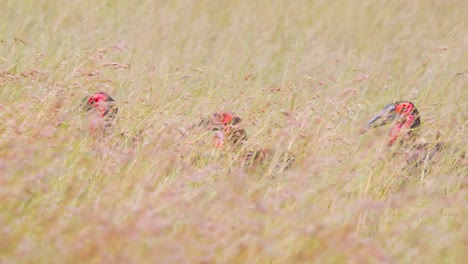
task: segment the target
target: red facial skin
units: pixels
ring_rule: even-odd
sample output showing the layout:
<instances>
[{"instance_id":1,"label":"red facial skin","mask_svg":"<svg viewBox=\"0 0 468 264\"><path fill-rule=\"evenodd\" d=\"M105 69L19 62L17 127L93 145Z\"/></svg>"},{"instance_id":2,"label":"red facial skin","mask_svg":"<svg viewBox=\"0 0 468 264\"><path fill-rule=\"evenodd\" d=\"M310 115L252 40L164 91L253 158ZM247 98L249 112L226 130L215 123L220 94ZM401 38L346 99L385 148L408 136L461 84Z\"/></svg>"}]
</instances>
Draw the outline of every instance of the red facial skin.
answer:
<instances>
[{"instance_id":1,"label":"red facial skin","mask_svg":"<svg viewBox=\"0 0 468 264\"><path fill-rule=\"evenodd\" d=\"M103 92L98 92L89 97L86 102L88 111L93 110L95 114L90 123L90 128L89 128L91 132L96 131L100 131L105 128L109 126L112 119L113 119L117 109L113 107L114 100L107 94Z\"/></svg>"},{"instance_id":2,"label":"red facial skin","mask_svg":"<svg viewBox=\"0 0 468 264\"><path fill-rule=\"evenodd\" d=\"M109 107L104 103L112 100L109 100L110 97L106 94L102 92L100 92L91 96L88 100L87 104L94 107L99 113L100 115L100 117L104 117L109 111Z\"/></svg>"},{"instance_id":3,"label":"red facial skin","mask_svg":"<svg viewBox=\"0 0 468 264\"><path fill-rule=\"evenodd\" d=\"M224 140L231 130L232 124L236 117L235 115L229 112L223 112L218 114L217 114L216 118L218 123L222 124L222 131L217 131L215 135L214 140L215 148L219 148L223 146L224 144Z\"/></svg>"},{"instance_id":4,"label":"red facial skin","mask_svg":"<svg viewBox=\"0 0 468 264\"><path fill-rule=\"evenodd\" d=\"M390 136L389 146L393 145L397 140L399 136L402 132L407 133L411 127L414 121L415 117L412 113L414 108L414 105L408 102L401 102L395 106L395 112L399 115L403 117L403 120L395 124L395 126L391 129Z\"/></svg>"},{"instance_id":5,"label":"red facial skin","mask_svg":"<svg viewBox=\"0 0 468 264\"><path fill-rule=\"evenodd\" d=\"M234 115L230 113L226 112L224 112L220 114L221 120L221 122L225 125L227 125L233 121L234 117Z\"/></svg>"}]
</instances>

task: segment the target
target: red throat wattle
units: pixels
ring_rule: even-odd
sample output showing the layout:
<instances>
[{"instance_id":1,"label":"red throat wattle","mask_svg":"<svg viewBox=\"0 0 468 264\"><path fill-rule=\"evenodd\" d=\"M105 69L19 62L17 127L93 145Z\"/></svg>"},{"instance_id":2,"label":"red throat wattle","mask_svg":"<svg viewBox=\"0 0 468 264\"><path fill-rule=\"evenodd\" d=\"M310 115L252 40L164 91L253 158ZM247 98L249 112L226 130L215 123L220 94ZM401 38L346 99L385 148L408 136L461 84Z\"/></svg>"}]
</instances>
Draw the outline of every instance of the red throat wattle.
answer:
<instances>
[{"instance_id":1,"label":"red throat wattle","mask_svg":"<svg viewBox=\"0 0 468 264\"><path fill-rule=\"evenodd\" d=\"M391 128L389 145L393 145L395 143L402 132L406 134L407 133L408 133L414 121L415 117L412 113L413 109L414 109L414 105L408 102L403 102L396 105L395 108L396 113L402 116L403 120L395 124L395 125L392 129ZM401 130L406 130L404 131Z\"/></svg>"},{"instance_id":2,"label":"red throat wattle","mask_svg":"<svg viewBox=\"0 0 468 264\"><path fill-rule=\"evenodd\" d=\"M214 137L214 140L215 148L219 148L223 146L224 142L224 132L222 131L217 131Z\"/></svg>"},{"instance_id":3,"label":"red throat wattle","mask_svg":"<svg viewBox=\"0 0 468 264\"><path fill-rule=\"evenodd\" d=\"M230 132L233 124L235 124L236 120L235 119L239 117L237 117L233 114L229 112L222 112L217 115L217 123L218 121L221 126L222 124L222 129L216 133L215 138L214 136L215 147L218 148L222 147L224 145L224 141L227 136Z\"/></svg>"}]
</instances>

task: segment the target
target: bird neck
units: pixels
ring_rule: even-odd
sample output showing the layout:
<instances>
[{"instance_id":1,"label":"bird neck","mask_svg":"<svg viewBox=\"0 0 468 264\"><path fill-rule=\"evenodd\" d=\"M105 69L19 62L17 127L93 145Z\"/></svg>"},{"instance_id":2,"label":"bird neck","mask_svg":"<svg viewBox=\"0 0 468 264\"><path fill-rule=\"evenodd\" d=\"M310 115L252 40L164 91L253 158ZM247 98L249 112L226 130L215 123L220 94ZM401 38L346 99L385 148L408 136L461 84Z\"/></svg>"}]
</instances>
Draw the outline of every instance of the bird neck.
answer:
<instances>
[{"instance_id":1,"label":"bird neck","mask_svg":"<svg viewBox=\"0 0 468 264\"><path fill-rule=\"evenodd\" d=\"M402 121L395 124L390 133L390 138L389 145L393 145L400 137L401 139L400 143L404 143L401 141L407 141L415 138L417 133L417 129L421 124L419 114L417 110L413 109L411 112L405 115Z\"/></svg>"},{"instance_id":2,"label":"bird neck","mask_svg":"<svg viewBox=\"0 0 468 264\"><path fill-rule=\"evenodd\" d=\"M246 133L244 129L236 128L234 128L230 126L225 126L222 131L217 131L215 134L214 140L215 144L215 148L220 148L226 145L228 145L227 147L232 150L240 147L246 141L247 137ZM230 144L225 144L226 142Z\"/></svg>"}]
</instances>

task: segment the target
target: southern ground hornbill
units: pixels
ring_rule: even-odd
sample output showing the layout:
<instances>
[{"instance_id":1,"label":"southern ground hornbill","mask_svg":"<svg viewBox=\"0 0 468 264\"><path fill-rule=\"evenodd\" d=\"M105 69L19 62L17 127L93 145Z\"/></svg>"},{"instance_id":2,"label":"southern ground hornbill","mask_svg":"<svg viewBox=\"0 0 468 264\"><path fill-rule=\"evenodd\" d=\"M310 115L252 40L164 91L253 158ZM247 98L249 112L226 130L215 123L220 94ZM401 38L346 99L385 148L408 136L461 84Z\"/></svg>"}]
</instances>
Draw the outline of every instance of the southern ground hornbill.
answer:
<instances>
[{"instance_id":1,"label":"southern ground hornbill","mask_svg":"<svg viewBox=\"0 0 468 264\"><path fill-rule=\"evenodd\" d=\"M421 124L419 112L415 107L413 103L405 101L398 101L391 104L386 105L378 114L369 121L367 125L367 129L371 129L373 128L391 123L395 123L391 130L390 135L390 139L387 145L392 145L399 139L401 139L400 144L405 140L414 139L417 134L419 128Z\"/></svg>"},{"instance_id":2,"label":"southern ground hornbill","mask_svg":"<svg viewBox=\"0 0 468 264\"><path fill-rule=\"evenodd\" d=\"M239 151L238 160L244 167L257 167L269 160L273 160L276 152L272 149L266 149L246 150L242 148L248 138L245 129L238 127L238 124L242 122L243 119L231 112L212 113L209 117L202 119L202 121L198 124L207 128L215 133L214 138L214 144L215 148L222 149L233 152ZM282 154L279 158L277 168L284 169L290 168L295 163L295 158L289 155Z\"/></svg>"},{"instance_id":3,"label":"southern ground hornbill","mask_svg":"<svg viewBox=\"0 0 468 264\"><path fill-rule=\"evenodd\" d=\"M428 162L432 160L434 156L444 151L449 147L445 142L415 144L415 139L419 131L421 124L420 114L413 103L408 101L397 101L397 102L386 105L380 112L367 123L367 130L388 124L393 124L391 129L388 144L390 146L397 144L407 152L407 163L413 167L417 167L425 163L424 171L426 171ZM452 152L460 154L462 161L465 157L464 152L457 149Z\"/></svg>"},{"instance_id":4,"label":"southern ground hornbill","mask_svg":"<svg viewBox=\"0 0 468 264\"><path fill-rule=\"evenodd\" d=\"M83 99L83 109L91 114L91 121L89 126L90 132L98 132L109 133L111 132L111 128L115 120L118 110L115 104L115 100L111 96L104 92L99 92Z\"/></svg>"},{"instance_id":5,"label":"southern ground hornbill","mask_svg":"<svg viewBox=\"0 0 468 264\"><path fill-rule=\"evenodd\" d=\"M226 141L228 142L230 146L235 146L239 147L247 138L247 135L244 129L236 127L236 125L243 121L240 117L231 112L222 112L218 113L214 113L209 116L201 121L199 125L207 128L207 129L215 132L214 141L215 147L218 148L224 146Z\"/></svg>"}]
</instances>

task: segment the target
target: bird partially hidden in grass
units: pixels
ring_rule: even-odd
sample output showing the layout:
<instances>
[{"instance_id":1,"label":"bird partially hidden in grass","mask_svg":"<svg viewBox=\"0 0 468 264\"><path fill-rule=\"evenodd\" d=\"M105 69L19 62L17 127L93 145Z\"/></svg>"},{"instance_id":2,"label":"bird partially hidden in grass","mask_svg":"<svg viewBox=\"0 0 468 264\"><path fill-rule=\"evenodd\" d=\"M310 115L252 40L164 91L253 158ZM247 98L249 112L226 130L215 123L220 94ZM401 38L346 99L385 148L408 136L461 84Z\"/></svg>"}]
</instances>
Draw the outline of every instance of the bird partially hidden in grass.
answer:
<instances>
[{"instance_id":1,"label":"bird partially hidden in grass","mask_svg":"<svg viewBox=\"0 0 468 264\"><path fill-rule=\"evenodd\" d=\"M114 100L111 96L104 92L98 92L90 96L84 97L82 104L83 109L91 115L91 120L89 125L89 129L91 133L108 134L112 132L112 127L115 122L116 117L118 110Z\"/></svg>"},{"instance_id":2,"label":"bird partially hidden in grass","mask_svg":"<svg viewBox=\"0 0 468 264\"><path fill-rule=\"evenodd\" d=\"M204 127L210 130L215 132L214 141L215 147L219 148L225 145L226 140L231 143L232 146L237 146L244 141L247 137L245 130L240 128L237 128L236 125L242 122L242 119L238 116L231 112L222 112L218 113L214 113L207 117L202 119L199 125Z\"/></svg>"},{"instance_id":3,"label":"bird partially hidden in grass","mask_svg":"<svg viewBox=\"0 0 468 264\"><path fill-rule=\"evenodd\" d=\"M244 146L248 138L245 129L238 127L238 124L242 122L242 118L231 112L221 112L219 113L214 113L207 117L202 119L199 125L204 127L214 132L214 147L217 149L222 149L228 152L235 153L238 157L237 162L241 164L245 167L255 168L260 166L268 161L272 161L275 156L275 150L265 148L253 150L246 150ZM282 154L277 157L277 168L281 168L282 170L290 168L295 163L295 158L291 155Z\"/></svg>"},{"instance_id":4,"label":"bird partially hidden in grass","mask_svg":"<svg viewBox=\"0 0 468 264\"><path fill-rule=\"evenodd\" d=\"M97 137L99 139L103 139L103 137L111 134L116 135L117 142L133 146L139 145L143 143L145 131L142 129L132 135L127 132L115 133L116 118L118 112L118 108L114 99L107 93L101 91L89 96L84 97L81 105L82 109L88 113L90 117L89 130L90 134Z\"/></svg>"},{"instance_id":5,"label":"bird partially hidden in grass","mask_svg":"<svg viewBox=\"0 0 468 264\"><path fill-rule=\"evenodd\" d=\"M407 155L406 160L410 168L416 168L424 165L423 173L427 171L429 163L438 155L442 153L446 153L449 148L449 144L441 142L417 144L415 140L421 127L421 121L420 114L413 103L408 101L399 101L387 105L368 122L365 131L388 124L393 124L390 133L390 137L388 142L388 146L393 146L398 144L400 150L403 150ZM455 149L451 152L461 154L462 161L466 155L463 152L458 149Z\"/></svg>"}]
</instances>

